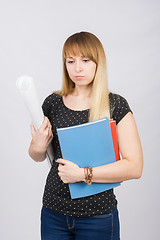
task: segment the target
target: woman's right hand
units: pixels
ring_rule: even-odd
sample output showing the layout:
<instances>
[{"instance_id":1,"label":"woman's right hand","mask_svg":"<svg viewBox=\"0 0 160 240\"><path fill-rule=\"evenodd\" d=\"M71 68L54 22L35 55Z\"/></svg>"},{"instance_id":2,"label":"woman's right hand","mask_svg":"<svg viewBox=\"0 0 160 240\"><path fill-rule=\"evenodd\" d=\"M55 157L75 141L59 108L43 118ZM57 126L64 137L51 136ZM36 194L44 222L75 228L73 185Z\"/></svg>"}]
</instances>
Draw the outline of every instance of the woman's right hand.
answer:
<instances>
[{"instance_id":1,"label":"woman's right hand","mask_svg":"<svg viewBox=\"0 0 160 240\"><path fill-rule=\"evenodd\" d=\"M46 117L45 117L43 122L39 130L36 130L33 124L30 125L31 129L32 140L30 146L29 151L29 155L36 161L41 161L45 159L45 157L46 151L53 138L52 127L50 122L48 118ZM38 159L40 160L37 160Z\"/></svg>"},{"instance_id":2,"label":"woman's right hand","mask_svg":"<svg viewBox=\"0 0 160 240\"><path fill-rule=\"evenodd\" d=\"M41 126L37 132L36 129L35 129L33 124L30 125L31 129L32 141L35 146L37 146L37 149L40 149L42 151L46 151L53 137L52 128L51 124L48 118L46 117L45 117L43 122Z\"/></svg>"}]
</instances>

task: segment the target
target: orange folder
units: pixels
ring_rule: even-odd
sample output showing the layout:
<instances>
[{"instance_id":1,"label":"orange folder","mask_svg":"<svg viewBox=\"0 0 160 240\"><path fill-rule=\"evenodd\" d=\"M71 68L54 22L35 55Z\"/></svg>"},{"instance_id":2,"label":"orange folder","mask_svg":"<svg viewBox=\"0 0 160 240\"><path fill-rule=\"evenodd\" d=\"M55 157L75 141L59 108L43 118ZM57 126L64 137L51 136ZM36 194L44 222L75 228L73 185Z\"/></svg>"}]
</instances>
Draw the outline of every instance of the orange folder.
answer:
<instances>
[{"instance_id":1,"label":"orange folder","mask_svg":"<svg viewBox=\"0 0 160 240\"><path fill-rule=\"evenodd\" d=\"M119 151L118 141L116 127L116 122L112 119L109 120L110 124L111 130L113 142L115 152L116 160L116 161L120 160L120 156Z\"/></svg>"}]
</instances>

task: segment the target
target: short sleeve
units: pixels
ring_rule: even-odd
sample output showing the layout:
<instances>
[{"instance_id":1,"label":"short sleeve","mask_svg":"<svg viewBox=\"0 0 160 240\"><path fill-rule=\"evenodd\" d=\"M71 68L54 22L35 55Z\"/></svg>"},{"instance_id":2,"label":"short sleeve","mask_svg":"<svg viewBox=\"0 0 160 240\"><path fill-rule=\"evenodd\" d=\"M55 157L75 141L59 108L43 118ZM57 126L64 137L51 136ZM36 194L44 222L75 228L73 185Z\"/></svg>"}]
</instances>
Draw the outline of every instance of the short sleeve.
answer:
<instances>
[{"instance_id":1,"label":"short sleeve","mask_svg":"<svg viewBox=\"0 0 160 240\"><path fill-rule=\"evenodd\" d=\"M129 111L130 112L133 114L133 113L126 99L123 97L117 94L112 94L111 98L110 96L111 104L110 106L111 110L111 114L112 112L111 116L116 122L117 125Z\"/></svg>"},{"instance_id":2,"label":"short sleeve","mask_svg":"<svg viewBox=\"0 0 160 240\"><path fill-rule=\"evenodd\" d=\"M44 101L42 105L42 108L44 115L48 117L51 106L51 102L52 96L51 95L47 97Z\"/></svg>"},{"instance_id":3,"label":"short sleeve","mask_svg":"<svg viewBox=\"0 0 160 240\"><path fill-rule=\"evenodd\" d=\"M58 106L60 100L60 96L58 94L54 93L53 93L47 97L46 98L43 103L42 105L42 109L45 116L49 118L51 113L53 114Z\"/></svg>"}]
</instances>

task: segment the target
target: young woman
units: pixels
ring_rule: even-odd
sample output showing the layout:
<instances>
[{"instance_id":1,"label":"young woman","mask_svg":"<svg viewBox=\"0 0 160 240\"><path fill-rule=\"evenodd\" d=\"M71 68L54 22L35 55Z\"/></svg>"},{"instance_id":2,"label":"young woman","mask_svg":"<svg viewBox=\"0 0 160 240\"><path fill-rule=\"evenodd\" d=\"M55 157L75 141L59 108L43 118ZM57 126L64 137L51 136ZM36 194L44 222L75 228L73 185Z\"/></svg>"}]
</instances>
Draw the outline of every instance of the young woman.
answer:
<instances>
[{"instance_id":1,"label":"young woman","mask_svg":"<svg viewBox=\"0 0 160 240\"><path fill-rule=\"evenodd\" d=\"M94 195L77 199L71 199L68 184L82 181L86 182L86 175L84 169L66 159L62 159L56 128L66 127L85 123L89 121L93 121L104 117L113 118L116 122L119 147L122 159L116 162L102 166L91 168L87 176L92 182L101 183L107 183L122 182L131 179L137 179L141 177L143 165L143 158L141 145L135 121L131 110L125 98L117 94L109 92L107 82L107 78L106 57L101 43L95 35L87 32L80 32L69 37L66 41L63 48L63 81L62 90L54 92L46 98L43 104L43 110L46 117L39 130L35 130L32 124L31 129L32 139L29 150L30 156L37 162L44 161L46 157L46 150L51 141L54 149L55 159L59 159L53 163L47 179L43 199L43 205L41 215L41 240L48 240L70 239L81 240L97 240L101 239L106 240L116 240L120 239L119 226L119 219L118 215L117 202L113 189Z\"/></svg>"}]
</instances>

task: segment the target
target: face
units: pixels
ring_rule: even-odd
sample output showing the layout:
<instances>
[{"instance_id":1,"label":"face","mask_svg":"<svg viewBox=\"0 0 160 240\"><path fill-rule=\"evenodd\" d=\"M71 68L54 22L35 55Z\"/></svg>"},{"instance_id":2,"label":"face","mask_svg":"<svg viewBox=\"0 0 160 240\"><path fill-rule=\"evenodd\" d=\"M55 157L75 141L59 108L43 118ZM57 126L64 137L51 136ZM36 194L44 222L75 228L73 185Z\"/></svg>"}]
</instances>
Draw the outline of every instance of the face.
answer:
<instances>
[{"instance_id":1,"label":"face","mask_svg":"<svg viewBox=\"0 0 160 240\"><path fill-rule=\"evenodd\" d=\"M95 75L96 69L96 65L94 62L87 58L80 55L76 56L70 56L66 58L66 65L67 71L71 80L78 86L80 86L89 85L93 80Z\"/></svg>"}]
</instances>

